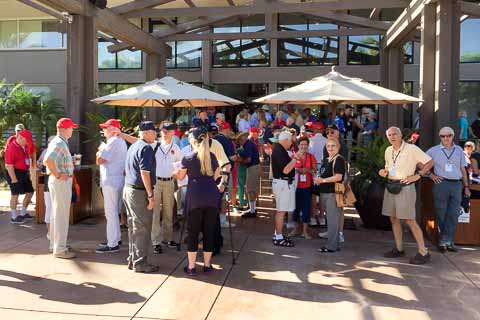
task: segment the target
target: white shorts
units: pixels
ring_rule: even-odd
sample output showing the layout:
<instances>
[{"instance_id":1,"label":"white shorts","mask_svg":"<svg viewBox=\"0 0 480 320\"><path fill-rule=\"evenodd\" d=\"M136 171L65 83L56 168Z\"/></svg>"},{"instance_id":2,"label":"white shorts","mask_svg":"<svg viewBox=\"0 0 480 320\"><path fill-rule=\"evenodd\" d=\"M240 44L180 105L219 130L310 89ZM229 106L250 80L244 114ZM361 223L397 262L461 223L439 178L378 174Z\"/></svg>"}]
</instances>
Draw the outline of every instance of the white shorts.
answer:
<instances>
[{"instance_id":1,"label":"white shorts","mask_svg":"<svg viewBox=\"0 0 480 320\"><path fill-rule=\"evenodd\" d=\"M295 209L295 197L296 187L294 183L288 185L288 181L279 179L272 179L272 187L273 193L275 197L276 206L276 210L282 212L293 212Z\"/></svg>"}]
</instances>

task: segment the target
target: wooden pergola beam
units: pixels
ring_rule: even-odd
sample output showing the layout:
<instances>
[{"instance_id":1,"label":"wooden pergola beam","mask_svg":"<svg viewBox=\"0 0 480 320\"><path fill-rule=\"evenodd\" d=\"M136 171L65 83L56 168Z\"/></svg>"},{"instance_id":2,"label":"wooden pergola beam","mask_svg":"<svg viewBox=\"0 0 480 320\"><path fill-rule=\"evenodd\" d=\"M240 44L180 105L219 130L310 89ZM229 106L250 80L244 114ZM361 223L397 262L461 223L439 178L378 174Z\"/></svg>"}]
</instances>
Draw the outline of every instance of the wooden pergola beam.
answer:
<instances>
[{"instance_id":1,"label":"wooden pergola beam","mask_svg":"<svg viewBox=\"0 0 480 320\"><path fill-rule=\"evenodd\" d=\"M369 16L370 19L373 20L379 20L380 18L381 8L373 8Z\"/></svg>"},{"instance_id":2,"label":"wooden pergola beam","mask_svg":"<svg viewBox=\"0 0 480 320\"><path fill-rule=\"evenodd\" d=\"M190 31L195 29L200 28L219 22L232 18L228 16L222 16L220 17L211 17L203 19L199 19L181 24L173 28L167 29L169 30L153 32L151 35L159 39ZM112 53L127 49L132 46L123 42L122 44L109 46L108 51Z\"/></svg>"},{"instance_id":3,"label":"wooden pergola beam","mask_svg":"<svg viewBox=\"0 0 480 320\"><path fill-rule=\"evenodd\" d=\"M470 16L480 17L480 5L478 4L462 1L460 1L460 9L463 14L466 14Z\"/></svg>"},{"instance_id":4,"label":"wooden pergola beam","mask_svg":"<svg viewBox=\"0 0 480 320\"><path fill-rule=\"evenodd\" d=\"M383 34L386 32L367 28L356 28L352 29L343 29L321 30L303 30L281 31L272 31L232 33L204 33L200 34L196 33L179 34L161 38L164 41L202 41L225 40L254 39L283 39L296 38L319 37L340 36L373 35Z\"/></svg>"},{"instance_id":5,"label":"wooden pergola beam","mask_svg":"<svg viewBox=\"0 0 480 320\"><path fill-rule=\"evenodd\" d=\"M121 41L137 48L149 54L156 54L171 57L171 48L160 41L147 32L140 29L121 16L116 14L109 9L99 9L95 7L87 0L54 0L55 8L59 8L63 11L75 14L92 17L96 18L96 22L98 29L112 36ZM51 0L37 0L47 5L51 4Z\"/></svg>"},{"instance_id":6,"label":"wooden pergola beam","mask_svg":"<svg viewBox=\"0 0 480 320\"><path fill-rule=\"evenodd\" d=\"M382 31L387 31L391 25L389 22L376 21L365 18L337 12L323 12L319 13L303 12L308 16L318 18L325 20L330 21L336 24L348 25L349 26L354 26L370 28Z\"/></svg>"},{"instance_id":7,"label":"wooden pergola beam","mask_svg":"<svg viewBox=\"0 0 480 320\"><path fill-rule=\"evenodd\" d=\"M384 44L384 48L401 45L404 40L415 31L417 27L420 23L423 10L425 5L431 3L436 2L436 0L412 0L409 5L405 9L387 31L383 42Z\"/></svg>"},{"instance_id":8,"label":"wooden pergola beam","mask_svg":"<svg viewBox=\"0 0 480 320\"><path fill-rule=\"evenodd\" d=\"M60 20L67 20L66 17L59 12L55 10L49 8L39 4L31 0L16 0L22 3L40 11L56 18Z\"/></svg>"},{"instance_id":9,"label":"wooden pergola beam","mask_svg":"<svg viewBox=\"0 0 480 320\"><path fill-rule=\"evenodd\" d=\"M143 9L150 8L171 2L175 1L173 0L136 0L120 5L116 6L110 9L115 13L118 14L125 14L134 11Z\"/></svg>"},{"instance_id":10,"label":"wooden pergola beam","mask_svg":"<svg viewBox=\"0 0 480 320\"><path fill-rule=\"evenodd\" d=\"M402 0L344 0L342 1L310 2L292 3L287 3L279 1L269 2L255 2L251 5L216 7L175 8L155 9L146 9L140 10L127 14L128 17L147 17L170 16L211 16L240 15L263 14L302 12L307 12L316 14L320 14L327 11L338 10L381 8L402 8L406 6L406 2Z\"/></svg>"}]
</instances>

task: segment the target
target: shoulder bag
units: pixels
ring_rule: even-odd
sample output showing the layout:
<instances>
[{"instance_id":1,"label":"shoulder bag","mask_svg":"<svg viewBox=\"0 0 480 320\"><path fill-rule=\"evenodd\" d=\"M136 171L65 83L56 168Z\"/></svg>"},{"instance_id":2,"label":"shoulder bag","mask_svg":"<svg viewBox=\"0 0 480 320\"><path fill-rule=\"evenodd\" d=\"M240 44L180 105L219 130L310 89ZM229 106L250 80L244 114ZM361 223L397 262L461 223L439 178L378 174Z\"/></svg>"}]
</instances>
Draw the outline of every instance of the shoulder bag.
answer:
<instances>
[{"instance_id":1,"label":"shoulder bag","mask_svg":"<svg viewBox=\"0 0 480 320\"><path fill-rule=\"evenodd\" d=\"M336 202L338 207L343 208L343 207L352 205L356 202L356 198L351 188L350 184L347 179L344 181L335 183L335 188ZM332 165L332 169L333 175L335 175L335 171L334 171L337 156L334 161Z\"/></svg>"}]
</instances>

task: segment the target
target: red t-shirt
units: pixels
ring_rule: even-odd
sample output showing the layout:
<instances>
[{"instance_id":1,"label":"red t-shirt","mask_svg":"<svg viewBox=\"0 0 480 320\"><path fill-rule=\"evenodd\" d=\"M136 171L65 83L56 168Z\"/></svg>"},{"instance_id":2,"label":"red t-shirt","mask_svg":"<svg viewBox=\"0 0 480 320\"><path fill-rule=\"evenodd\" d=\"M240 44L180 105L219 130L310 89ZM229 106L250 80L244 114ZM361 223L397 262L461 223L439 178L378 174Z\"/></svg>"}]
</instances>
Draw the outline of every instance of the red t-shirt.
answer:
<instances>
[{"instance_id":1,"label":"red t-shirt","mask_svg":"<svg viewBox=\"0 0 480 320\"><path fill-rule=\"evenodd\" d=\"M316 160L313 154L309 153L307 153L305 157L302 159L296 162L295 168L304 168L311 169L316 164ZM312 186L312 174L308 173L309 174L305 174L305 179L306 180L302 181L302 174L298 174L298 179L297 188L308 188Z\"/></svg>"},{"instance_id":2,"label":"red t-shirt","mask_svg":"<svg viewBox=\"0 0 480 320\"><path fill-rule=\"evenodd\" d=\"M29 170L30 166L30 158L26 150L21 146L14 140L12 142L9 138L10 142L5 146L5 164L9 165L13 165L15 169L22 170Z\"/></svg>"},{"instance_id":3,"label":"red t-shirt","mask_svg":"<svg viewBox=\"0 0 480 320\"><path fill-rule=\"evenodd\" d=\"M33 138L30 131L28 131L27 134L30 135L26 138L27 140L27 152L29 157L32 157L33 153L36 153L37 150L35 145L33 142ZM7 145L15 141L16 137L16 135L12 135L14 136L9 137L6 144Z\"/></svg>"}]
</instances>

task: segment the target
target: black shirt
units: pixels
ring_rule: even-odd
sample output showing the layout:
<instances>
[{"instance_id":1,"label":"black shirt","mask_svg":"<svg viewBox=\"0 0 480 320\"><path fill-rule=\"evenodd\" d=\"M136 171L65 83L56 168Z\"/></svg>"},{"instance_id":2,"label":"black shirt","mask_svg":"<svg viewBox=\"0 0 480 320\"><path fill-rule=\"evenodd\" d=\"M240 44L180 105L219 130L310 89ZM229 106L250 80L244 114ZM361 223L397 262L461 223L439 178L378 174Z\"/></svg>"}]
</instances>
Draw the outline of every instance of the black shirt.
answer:
<instances>
[{"instance_id":1,"label":"black shirt","mask_svg":"<svg viewBox=\"0 0 480 320\"><path fill-rule=\"evenodd\" d=\"M473 134L478 138L480 138L480 119L476 119L476 120L472 122L471 127Z\"/></svg>"},{"instance_id":2,"label":"black shirt","mask_svg":"<svg viewBox=\"0 0 480 320\"><path fill-rule=\"evenodd\" d=\"M283 173L284 168L290 163L292 159L290 157L287 151L283 146L278 143L275 143L272 149L271 162L273 177L275 179L285 178L289 178L293 180L295 176L295 171L293 168L288 175Z\"/></svg>"},{"instance_id":3,"label":"black shirt","mask_svg":"<svg viewBox=\"0 0 480 320\"><path fill-rule=\"evenodd\" d=\"M320 178L328 178L334 176L333 171L336 174L342 174L342 180L345 173L345 161L342 156L338 156L332 161L324 160L320 169ZM319 186L319 191L322 193L335 193L335 183L321 183ZM333 168L333 164L336 166Z\"/></svg>"}]
</instances>

